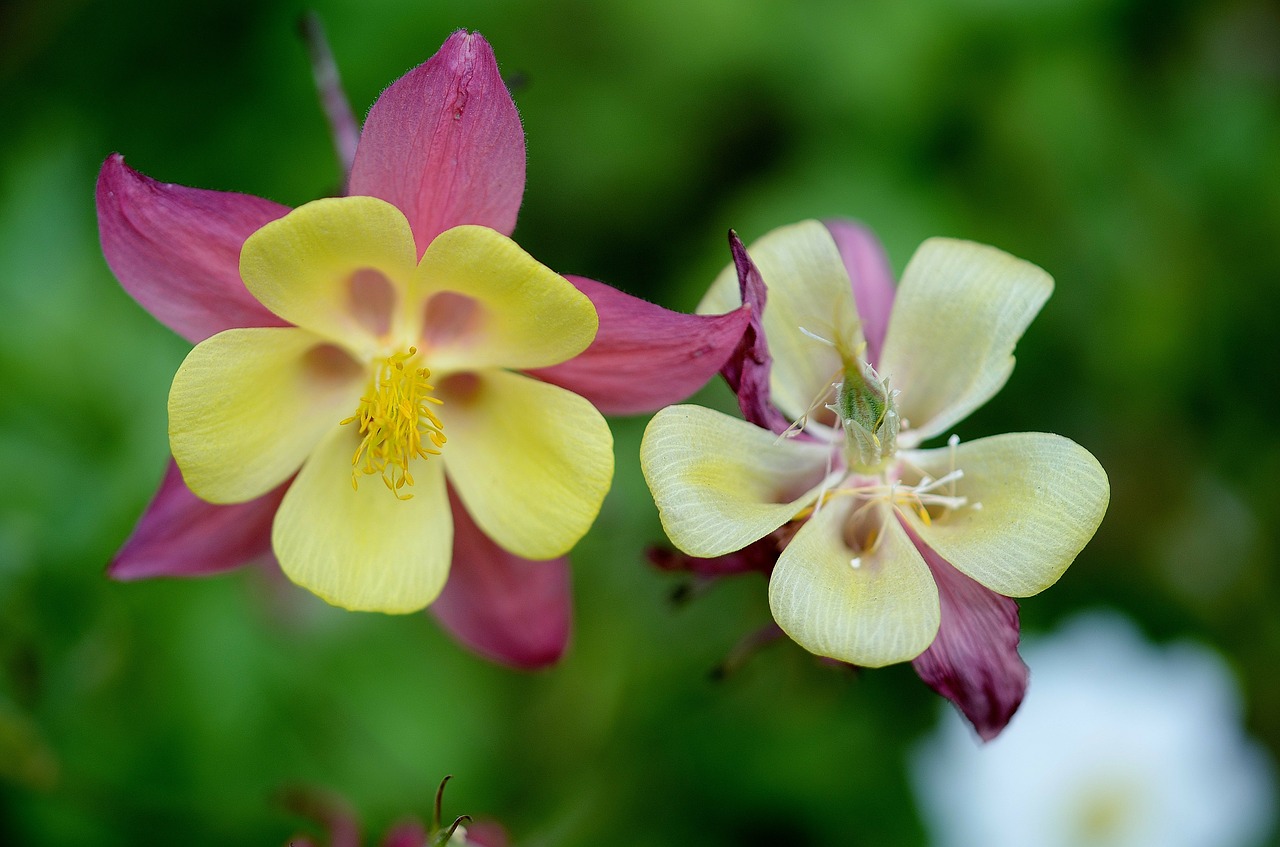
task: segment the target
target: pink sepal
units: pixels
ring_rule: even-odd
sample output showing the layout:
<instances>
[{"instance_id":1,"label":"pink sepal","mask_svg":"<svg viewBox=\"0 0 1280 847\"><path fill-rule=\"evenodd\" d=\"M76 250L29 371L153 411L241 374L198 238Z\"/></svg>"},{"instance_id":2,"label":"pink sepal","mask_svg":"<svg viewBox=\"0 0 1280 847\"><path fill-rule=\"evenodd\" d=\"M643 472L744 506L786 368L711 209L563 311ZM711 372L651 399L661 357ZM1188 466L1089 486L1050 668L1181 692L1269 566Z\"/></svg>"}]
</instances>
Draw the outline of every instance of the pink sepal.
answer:
<instances>
[{"instance_id":1,"label":"pink sepal","mask_svg":"<svg viewBox=\"0 0 1280 847\"><path fill-rule=\"evenodd\" d=\"M667 546L653 546L646 550L646 556L650 563L664 571L689 573L702 578L711 579L753 572L769 576L777 562L780 552L778 538L772 534L749 544L739 550L720 556L708 558L694 557Z\"/></svg>"},{"instance_id":2,"label":"pink sepal","mask_svg":"<svg viewBox=\"0 0 1280 847\"><path fill-rule=\"evenodd\" d=\"M201 500L186 485L176 465L171 459L161 485L131 534L108 568L108 575L116 580L128 581L161 576L178 577L203 576L227 570L270 555L271 524L288 483L257 499L241 504L217 505Z\"/></svg>"},{"instance_id":3,"label":"pink sepal","mask_svg":"<svg viewBox=\"0 0 1280 847\"><path fill-rule=\"evenodd\" d=\"M745 307L723 315L693 315L671 311L593 280L569 275L565 277L593 301L599 316L599 330L594 341L581 355L561 364L531 371L532 375L577 393L592 402L604 415L624 415L646 413L686 399L719 371L734 350L748 324L749 310Z\"/></svg>"},{"instance_id":4,"label":"pink sepal","mask_svg":"<svg viewBox=\"0 0 1280 847\"><path fill-rule=\"evenodd\" d=\"M990 741L1003 730L1022 701L1028 681L1028 670L1017 652L1020 632L1017 603L1010 598L995 593L960 572L908 530L937 583L941 606L941 625L933 644L913 662L913 667L924 682L956 705L983 740Z\"/></svg>"},{"instance_id":5,"label":"pink sepal","mask_svg":"<svg viewBox=\"0 0 1280 847\"><path fill-rule=\"evenodd\" d=\"M478 528L452 489L450 493L454 522L454 548L450 575L441 596L429 607L433 615L458 641L488 659L520 669L538 669L555 663L565 651L571 628L571 589L567 557L542 562L523 559L500 548Z\"/></svg>"},{"instance_id":6,"label":"pink sepal","mask_svg":"<svg viewBox=\"0 0 1280 847\"><path fill-rule=\"evenodd\" d=\"M357 147L349 184L349 194L376 196L398 206L410 222L420 257L439 232L463 224L481 224L508 235L513 231L525 184L525 147L522 127L513 101L501 77L490 45L480 34L459 31L452 34L434 56L390 85L372 106Z\"/></svg>"},{"instance_id":7,"label":"pink sepal","mask_svg":"<svg viewBox=\"0 0 1280 847\"><path fill-rule=\"evenodd\" d=\"M239 275L239 256L243 240L266 223L287 214L289 208L251 195L202 190L157 182L128 167L119 153L107 158L98 177L96 197L101 244L108 264L126 291L144 308L171 329L194 344L227 328L288 325L259 303L244 286Z\"/></svg>"},{"instance_id":8,"label":"pink sepal","mask_svg":"<svg viewBox=\"0 0 1280 847\"><path fill-rule=\"evenodd\" d=\"M430 842L427 831L419 822L413 820L397 824L387 833L381 843L381 847L429 847Z\"/></svg>"},{"instance_id":9,"label":"pink sepal","mask_svg":"<svg viewBox=\"0 0 1280 847\"><path fill-rule=\"evenodd\" d=\"M855 300L867 346L868 361L876 366L884 342L895 293L894 278L883 246L870 230L856 222L836 219L824 221L836 244L850 277Z\"/></svg>"},{"instance_id":10,"label":"pink sepal","mask_svg":"<svg viewBox=\"0 0 1280 847\"><path fill-rule=\"evenodd\" d=\"M777 433L783 433L790 424L771 402L770 378L772 361L762 323L767 297L767 290L759 272L736 233L730 229L728 236L731 251L739 280L741 299L750 316L749 323L742 334L737 348L728 359L721 372L729 386L737 396L740 408L747 421Z\"/></svg>"},{"instance_id":11,"label":"pink sepal","mask_svg":"<svg viewBox=\"0 0 1280 847\"><path fill-rule=\"evenodd\" d=\"M509 837L504 827L495 821L480 820L467 825L467 844L474 844L480 847L509 847Z\"/></svg>"}]
</instances>

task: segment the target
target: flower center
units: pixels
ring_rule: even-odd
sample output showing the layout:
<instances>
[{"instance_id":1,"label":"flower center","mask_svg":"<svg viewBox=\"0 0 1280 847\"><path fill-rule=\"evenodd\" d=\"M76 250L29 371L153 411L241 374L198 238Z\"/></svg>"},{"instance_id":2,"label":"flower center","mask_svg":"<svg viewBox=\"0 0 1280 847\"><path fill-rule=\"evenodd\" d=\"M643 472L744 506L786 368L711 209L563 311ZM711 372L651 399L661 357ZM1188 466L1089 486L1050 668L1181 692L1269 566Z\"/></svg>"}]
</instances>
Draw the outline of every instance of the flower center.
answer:
<instances>
[{"instance_id":1,"label":"flower center","mask_svg":"<svg viewBox=\"0 0 1280 847\"><path fill-rule=\"evenodd\" d=\"M380 474L386 486L398 499L407 500L414 495L400 490L415 483L408 466L413 459L439 455L446 440L442 423L430 406L443 403L431 394L434 388L428 381L430 369L405 366L418 353L415 346L405 351L378 361L368 391L361 399L355 414L342 421L341 425L357 423L362 440L353 456L352 487L358 490L359 476Z\"/></svg>"},{"instance_id":2,"label":"flower center","mask_svg":"<svg viewBox=\"0 0 1280 847\"><path fill-rule=\"evenodd\" d=\"M897 510L908 510L916 515L926 527L954 512L966 508L981 511L982 503L957 493L957 485L964 477L964 471L956 467L955 456L959 438L953 434L948 441L951 454L950 470L936 479L922 472L918 482L907 484L897 477L906 463L896 464L877 478L847 476L843 484L822 491L813 505L802 510L793 520L807 520L837 497L855 497L857 501L845 523L845 541L855 554L849 562L854 569L861 567L863 557L875 553L883 537L883 522L892 513L875 508L878 504L887 504Z\"/></svg>"},{"instance_id":3,"label":"flower center","mask_svg":"<svg viewBox=\"0 0 1280 847\"><path fill-rule=\"evenodd\" d=\"M884 471L896 452L898 435L903 423L897 408L898 391L890 388L888 378L882 378L864 357L867 346L866 341L830 340L801 326L800 332L836 350L842 362L841 367L813 401L803 415L782 433L783 437L792 437L808 426L811 415L820 405L835 415L837 428L843 431L846 463L851 470L861 475L876 475Z\"/></svg>"}]
</instances>

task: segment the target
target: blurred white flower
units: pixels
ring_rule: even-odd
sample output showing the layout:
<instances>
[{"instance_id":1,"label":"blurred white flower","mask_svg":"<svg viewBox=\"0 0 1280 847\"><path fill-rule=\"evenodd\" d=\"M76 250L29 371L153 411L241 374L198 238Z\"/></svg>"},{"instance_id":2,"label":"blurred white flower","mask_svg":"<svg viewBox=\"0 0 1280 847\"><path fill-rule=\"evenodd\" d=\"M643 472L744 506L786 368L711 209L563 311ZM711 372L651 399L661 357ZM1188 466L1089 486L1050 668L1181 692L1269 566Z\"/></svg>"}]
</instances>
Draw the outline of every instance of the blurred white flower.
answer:
<instances>
[{"instance_id":1,"label":"blurred white flower","mask_svg":"<svg viewBox=\"0 0 1280 847\"><path fill-rule=\"evenodd\" d=\"M1268 755L1243 733L1237 688L1222 659L1206 648L1184 643L1159 648L1146 642L1130 622L1116 614L1092 613L1075 619L1054 636L1028 645L1024 652L1032 674L1030 694L1002 736L984 745L951 709L936 732L916 750L910 765L921 812L936 847L1252 847L1266 838L1275 821L1274 776Z\"/></svg>"}]
</instances>

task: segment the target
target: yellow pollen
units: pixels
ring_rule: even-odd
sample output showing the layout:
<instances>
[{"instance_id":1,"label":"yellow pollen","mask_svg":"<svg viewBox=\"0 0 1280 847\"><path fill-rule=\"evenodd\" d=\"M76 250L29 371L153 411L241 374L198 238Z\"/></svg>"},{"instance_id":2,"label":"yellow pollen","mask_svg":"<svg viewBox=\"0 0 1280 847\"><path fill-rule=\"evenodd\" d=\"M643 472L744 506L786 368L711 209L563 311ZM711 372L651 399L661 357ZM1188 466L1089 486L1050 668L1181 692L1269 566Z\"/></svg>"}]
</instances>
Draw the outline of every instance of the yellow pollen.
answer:
<instances>
[{"instance_id":1,"label":"yellow pollen","mask_svg":"<svg viewBox=\"0 0 1280 847\"><path fill-rule=\"evenodd\" d=\"M416 347L379 361L368 391L361 399L355 415L341 421L341 426L358 422L358 433L364 437L353 455L352 486L358 490L359 475L380 474L385 485L399 500L412 499L412 493L402 492L403 487L415 484L409 466L413 459L439 455L446 440L442 423L430 406L443 402L430 394L435 388L427 382L431 372L426 368L406 368L406 362L418 353Z\"/></svg>"}]
</instances>

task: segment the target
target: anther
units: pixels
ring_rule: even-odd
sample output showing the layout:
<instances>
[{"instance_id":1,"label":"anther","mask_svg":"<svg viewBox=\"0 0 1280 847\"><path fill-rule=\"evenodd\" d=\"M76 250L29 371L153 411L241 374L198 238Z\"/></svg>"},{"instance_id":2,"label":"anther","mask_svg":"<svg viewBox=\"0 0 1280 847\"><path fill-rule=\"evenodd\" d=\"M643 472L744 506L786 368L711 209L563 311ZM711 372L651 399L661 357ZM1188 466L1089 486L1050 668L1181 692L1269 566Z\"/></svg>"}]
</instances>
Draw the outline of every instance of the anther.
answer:
<instances>
[{"instance_id":1,"label":"anther","mask_svg":"<svg viewBox=\"0 0 1280 847\"><path fill-rule=\"evenodd\" d=\"M384 359L378 364L367 394L361 398L356 414L343 420L340 425L358 423L358 432L363 437L352 458L352 485L358 491L359 475L380 474L386 487L399 499L408 500L414 495L401 490L415 483L408 466L413 459L439 455L446 440L442 422L430 407L443 402L430 394L435 388L427 381L431 372L426 368L406 368L406 363L418 352L415 346L407 351Z\"/></svg>"}]
</instances>

